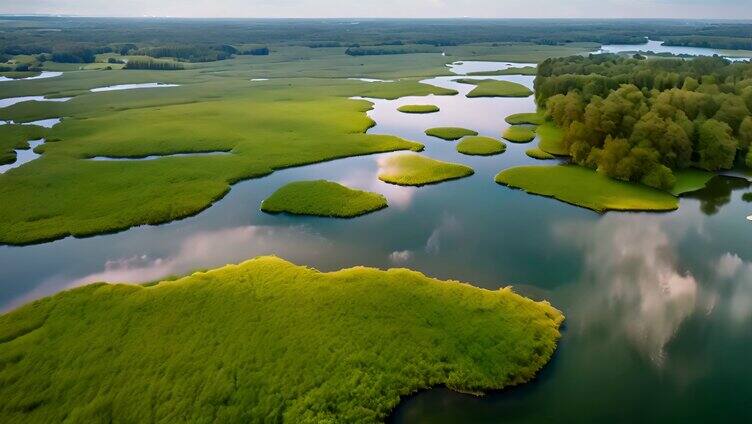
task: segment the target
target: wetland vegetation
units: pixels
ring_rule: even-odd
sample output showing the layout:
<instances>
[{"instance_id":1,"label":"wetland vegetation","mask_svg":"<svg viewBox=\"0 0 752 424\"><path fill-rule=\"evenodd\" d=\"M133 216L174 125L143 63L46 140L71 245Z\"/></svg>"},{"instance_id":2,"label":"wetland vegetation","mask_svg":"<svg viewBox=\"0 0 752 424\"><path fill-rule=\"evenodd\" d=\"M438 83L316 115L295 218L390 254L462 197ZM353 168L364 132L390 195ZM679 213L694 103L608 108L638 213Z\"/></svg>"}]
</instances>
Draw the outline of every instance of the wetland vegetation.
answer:
<instances>
[{"instance_id":1,"label":"wetland vegetation","mask_svg":"<svg viewBox=\"0 0 752 424\"><path fill-rule=\"evenodd\" d=\"M469 136L461 139L456 148L459 153L470 155L476 155L485 156L494 155L502 153L506 150L506 145L502 142L494 138L481 136Z\"/></svg>"},{"instance_id":2,"label":"wetland vegetation","mask_svg":"<svg viewBox=\"0 0 752 424\"><path fill-rule=\"evenodd\" d=\"M380 165L380 171L378 178L385 182L398 185L417 186L436 183L465 177L473 174L474 172L472 168L461 164L451 163L441 161L417 154L401 154L387 157Z\"/></svg>"},{"instance_id":3,"label":"wetland vegetation","mask_svg":"<svg viewBox=\"0 0 752 424\"><path fill-rule=\"evenodd\" d=\"M466 95L470 98L487 97L528 97L534 93L524 85L509 81L497 80L472 79L464 78L456 80L458 82L477 86Z\"/></svg>"},{"instance_id":4,"label":"wetland vegetation","mask_svg":"<svg viewBox=\"0 0 752 424\"><path fill-rule=\"evenodd\" d=\"M440 108L434 105L405 105L398 108L399 111L405 113L415 113L419 114L432 113L439 112Z\"/></svg>"},{"instance_id":5,"label":"wetland vegetation","mask_svg":"<svg viewBox=\"0 0 752 424\"><path fill-rule=\"evenodd\" d=\"M503 138L511 142L518 143L527 143L531 141L535 138L535 133L533 129L525 126L511 126L503 132Z\"/></svg>"},{"instance_id":6,"label":"wetland vegetation","mask_svg":"<svg viewBox=\"0 0 752 424\"><path fill-rule=\"evenodd\" d=\"M292 214L347 218L358 216L387 207L387 199L381 194L352 189L337 183L323 180L315 181L303 181L290 183L280 188L261 204L261 210L271 213L278 213L283 212Z\"/></svg>"},{"instance_id":7,"label":"wetland vegetation","mask_svg":"<svg viewBox=\"0 0 752 424\"><path fill-rule=\"evenodd\" d=\"M426 129L425 134L434 137L440 138L449 141L455 141L467 136L477 136L478 134L476 131L458 127L438 127L434 128Z\"/></svg>"}]
</instances>

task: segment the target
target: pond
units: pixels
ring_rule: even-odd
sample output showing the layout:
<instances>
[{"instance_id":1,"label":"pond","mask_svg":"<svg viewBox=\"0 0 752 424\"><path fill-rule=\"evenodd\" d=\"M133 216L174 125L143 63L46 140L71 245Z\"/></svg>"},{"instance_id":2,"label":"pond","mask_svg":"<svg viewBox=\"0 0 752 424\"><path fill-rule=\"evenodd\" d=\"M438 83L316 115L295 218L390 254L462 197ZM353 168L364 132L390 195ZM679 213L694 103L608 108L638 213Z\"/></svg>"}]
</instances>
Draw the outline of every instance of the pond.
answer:
<instances>
[{"instance_id":1,"label":"pond","mask_svg":"<svg viewBox=\"0 0 752 424\"><path fill-rule=\"evenodd\" d=\"M159 226L142 226L123 232L81 239L69 238L44 244L21 247L0 246L0 307L5 310L30 300L85 283L97 281L145 281L242 260L261 254L273 254L326 271L357 265L412 268L432 276L472 282L491 290L513 284L517 291L537 299L548 299L568 316L557 355L536 380L520 387L477 397L435 388L404 400L390 418L393 422L616 421L746 421L750 419L749 399L752 394L752 369L745 360L752 355L752 224L748 219L752 205L741 199L749 185L724 179L703 192L681 200L679 211L668 213L598 213L494 184L495 173L513 165L542 163L524 155L530 145L507 143L507 152L487 158L457 154L454 143L426 136L423 130L435 126L462 126L499 139L508 114L534 111L533 98L466 98L472 86L455 82L448 76L429 79L430 84L457 89L460 95L407 97L392 101L376 99L370 115L378 124L369 133L394 134L426 144L425 156L473 166L474 176L422 188L392 186L376 179L380 166L391 153L345 159L277 171L267 177L236 184L225 198L196 216ZM323 178L386 195L389 208L352 220L265 214L258 209L262 201L287 182ZM433 115L400 114L396 107L407 104L436 104L441 110ZM533 76L484 77L518 82L531 87ZM480 70L465 62L460 72ZM504 68L510 64L484 64L483 68Z\"/></svg>"},{"instance_id":2,"label":"pond","mask_svg":"<svg viewBox=\"0 0 752 424\"><path fill-rule=\"evenodd\" d=\"M718 55L732 61L743 61L750 60L751 53L749 52L698 47L672 46L665 46L662 41L649 40L644 44L628 44L630 45L619 44L603 45L600 50L594 53L648 52L661 53L671 53L677 55L704 56L709 56Z\"/></svg>"}]
</instances>

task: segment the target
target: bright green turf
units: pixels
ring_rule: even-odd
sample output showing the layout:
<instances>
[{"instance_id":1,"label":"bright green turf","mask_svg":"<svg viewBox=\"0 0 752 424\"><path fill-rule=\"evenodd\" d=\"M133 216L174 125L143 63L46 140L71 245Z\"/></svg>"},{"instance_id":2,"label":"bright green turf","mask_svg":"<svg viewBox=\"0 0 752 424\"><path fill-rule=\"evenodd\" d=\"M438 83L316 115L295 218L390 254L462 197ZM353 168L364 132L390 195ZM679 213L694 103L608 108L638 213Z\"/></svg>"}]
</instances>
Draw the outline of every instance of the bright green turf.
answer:
<instances>
[{"instance_id":1,"label":"bright green turf","mask_svg":"<svg viewBox=\"0 0 752 424\"><path fill-rule=\"evenodd\" d=\"M434 105L403 105L398 108L398 111L405 113L411 113L422 114L438 112L440 108Z\"/></svg>"},{"instance_id":2,"label":"bright green turf","mask_svg":"<svg viewBox=\"0 0 752 424\"><path fill-rule=\"evenodd\" d=\"M471 72L466 75L470 76L492 76L515 75L520 75L535 76L537 73L537 68L532 66L526 66L522 67L513 67L502 70L487 71Z\"/></svg>"},{"instance_id":3,"label":"bright green turf","mask_svg":"<svg viewBox=\"0 0 752 424\"><path fill-rule=\"evenodd\" d=\"M433 159L417 154L406 153L392 156L389 157L380 164L380 171L378 178L383 181L388 183L400 185L418 186L437 183L448 180L456 179L468 176L474 173L473 169L464 165L445 162Z\"/></svg>"},{"instance_id":4,"label":"bright green turf","mask_svg":"<svg viewBox=\"0 0 752 424\"><path fill-rule=\"evenodd\" d=\"M505 118L505 121L511 125L520 125L524 124L537 125L535 126L544 124L545 120L544 114L540 113L518 113L516 114L510 115Z\"/></svg>"},{"instance_id":5,"label":"bright green turf","mask_svg":"<svg viewBox=\"0 0 752 424\"><path fill-rule=\"evenodd\" d=\"M502 153L506 150L506 145L500 141L490 137L473 136L463 138L457 145L456 148L459 153L470 155L482 155L484 156Z\"/></svg>"},{"instance_id":6,"label":"bright green turf","mask_svg":"<svg viewBox=\"0 0 752 424\"><path fill-rule=\"evenodd\" d=\"M36 301L0 318L0 422L48 423L53 422L380 422L404 397L418 390L443 385L466 393L497 389L529 381L549 361L556 347L563 315L547 302L535 302L514 293L510 288L491 291L454 281L440 281L406 269L381 270L359 267L328 273L296 265L274 257L261 257L243 263L148 286L93 284Z\"/></svg>"},{"instance_id":7,"label":"bright green turf","mask_svg":"<svg viewBox=\"0 0 752 424\"><path fill-rule=\"evenodd\" d=\"M555 159L555 156L551 154L544 151L537 147L533 148L531 148L525 151L526 155L532 158L540 160L546 160Z\"/></svg>"},{"instance_id":8,"label":"bright green turf","mask_svg":"<svg viewBox=\"0 0 752 424\"><path fill-rule=\"evenodd\" d=\"M565 202L600 212L611 210L656 211L670 211L678 208L678 199L666 192L650 188L646 186L612 179L587 168L570 165L555 165L551 166L520 166L507 169L499 173L495 179L497 183L520 189L530 193L552 197Z\"/></svg>"},{"instance_id":9,"label":"bright green turf","mask_svg":"<svg viewBox=\"0 0 752 424\"><path fill-rule=\"evenodd\" d=\"M476 136L479 134L475 131L458 127L436 127L425 130L425 134L427 135L439 138L450 141L454 141L466 136Z\"/></svg>"},{"instance_id":10,"label":"bright green turf","mask_svg":"<svg viewBox=\"0 0 752 424\"><path fill-rule=\"evenodd\" d=\"M539 139L538 145L541 150L557 156L569 156L569 152L564 143L564 131L551 122L545 122L545 123L537 127L536 131L538 135Z\"/></svg>"},{"instance_id":11,"label":"bright green turf","mask_svg":"<svg viewBox=\"0 0 752 424\"><path fill-rule=\"evenodd\" d=\"M485 97L528 97L534 93L526 87L520 84L508 81L504 81L476 79L456 79L457 82L476 85L476 87L466 95L470 98Z\"/></svg>"},{"instance_id":12,"label":"bright green turf","mask_svg":"<svg viewBox=\"0 0 752 424\"><path fill-rule=\"evenodd\" d=\"M535 133L532 129L522 126L511 126L505 130L503 134L503 138L509 141L516 143L527 143L531 141L535 138Z\"/></svg>"},{"instance_id":13,"label":"bright green turf","mask_svg":"<svg viewBox=\"0 0 752 424\"><path fill-rule=\"evenodd\" d=\"M694 168L688 168L690 169L678 170L673 171L676 181L674 187L670 190L673 195L678 196L682 194L687 193L701 189L716 175L714 173Z\"/></svg>"},{"instance_id":14,"label":"bright green turf","mask_svg":"<svg viewBox=\"0 0 752 424\"><path fill-rule=\"evenodd\" d=\"M335 217L355 217L387 207L387 199L380 194L351 189L338 183L322 180L315 181L307 181L291 182L280 188L262 203L260 210L271 213L277 213L284 212L293 214Z\"/></svg>"}]
</instances>

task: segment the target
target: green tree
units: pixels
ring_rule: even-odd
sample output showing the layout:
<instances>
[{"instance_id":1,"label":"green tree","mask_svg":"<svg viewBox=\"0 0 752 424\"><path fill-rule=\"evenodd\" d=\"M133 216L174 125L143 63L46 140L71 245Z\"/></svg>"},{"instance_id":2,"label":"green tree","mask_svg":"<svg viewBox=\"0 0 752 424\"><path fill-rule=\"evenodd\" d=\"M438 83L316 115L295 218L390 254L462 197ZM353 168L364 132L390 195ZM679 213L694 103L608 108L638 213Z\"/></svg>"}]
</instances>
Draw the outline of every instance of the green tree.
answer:
<instances>
[{"instance_id":1,"label":"green tree","mask_svg":"<svg viewBox=\"0 0 752 424\"><path fill-rule=\"evenodd\" d=\"M737 148L737 142L732 136L732 130L727 124L713 119L708 119L699 126L698 137L698 144L697 148L699 157L699 166L707 170L730 169L733 165L734 160Z\"/></svg>"}]
</instances>

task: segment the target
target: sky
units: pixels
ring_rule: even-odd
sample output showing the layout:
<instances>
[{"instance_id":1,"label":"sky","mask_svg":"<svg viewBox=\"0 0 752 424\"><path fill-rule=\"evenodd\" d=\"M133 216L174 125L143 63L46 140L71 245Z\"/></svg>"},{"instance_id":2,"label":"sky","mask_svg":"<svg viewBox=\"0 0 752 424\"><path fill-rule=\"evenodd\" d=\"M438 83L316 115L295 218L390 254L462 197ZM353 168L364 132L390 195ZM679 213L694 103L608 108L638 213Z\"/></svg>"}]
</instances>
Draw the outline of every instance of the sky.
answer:
<instances>
[{"instance_id":1,"label":"sky","mask_svg":"<svg viewBox=\"0 0 752 424\"><path fill-rule=\"evenodd\" d=\"M423 18L449 18L464 17L487 18L689 18L712 19L752 19L752 0L380 0L376 1L358 0L113 0L0 0L0 14L54 14L96 16L118 16L139 17L148 16L171 17L241 17L348 18L352 17Z\"/></svg>"}]
</instances>

